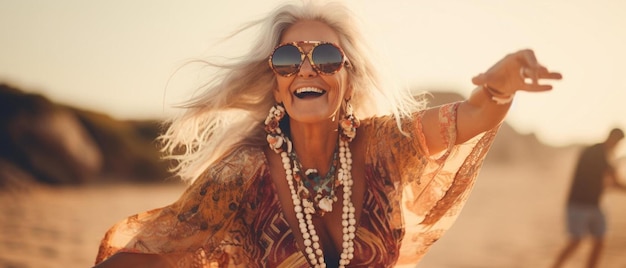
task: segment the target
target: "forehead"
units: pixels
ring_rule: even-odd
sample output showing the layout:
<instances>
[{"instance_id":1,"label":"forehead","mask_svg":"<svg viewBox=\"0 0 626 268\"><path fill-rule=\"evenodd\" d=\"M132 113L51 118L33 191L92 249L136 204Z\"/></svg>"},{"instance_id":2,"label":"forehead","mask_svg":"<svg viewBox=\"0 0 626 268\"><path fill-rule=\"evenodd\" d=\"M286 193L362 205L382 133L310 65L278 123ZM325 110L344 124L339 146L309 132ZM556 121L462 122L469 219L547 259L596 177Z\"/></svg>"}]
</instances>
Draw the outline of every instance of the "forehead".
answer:
<instances>
[{"instance_id":1,"label":"forehead","mask_svg":"<svg viewBox=\"0 0 626 268\"><path fill-rule=\"evenodd\" d=\"M300 41L324 41L339 44L339 38L337 33L330 27L326 24L322 22L313 20L304 20L295 23L284 31L281 39L281 43Z\"/></svg>"}]
</instances>

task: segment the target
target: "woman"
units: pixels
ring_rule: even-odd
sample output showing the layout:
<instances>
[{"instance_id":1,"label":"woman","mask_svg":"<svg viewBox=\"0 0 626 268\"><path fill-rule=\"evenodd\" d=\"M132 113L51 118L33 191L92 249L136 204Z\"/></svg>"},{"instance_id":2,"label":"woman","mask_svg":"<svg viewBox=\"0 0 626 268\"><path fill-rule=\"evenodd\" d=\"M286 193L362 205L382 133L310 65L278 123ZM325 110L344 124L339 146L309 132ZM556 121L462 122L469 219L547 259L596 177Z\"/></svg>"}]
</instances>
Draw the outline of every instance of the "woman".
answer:
<instances>
[{"instance_id":1,"label":"woman","mask_svg":"<svg viewBox=\"0 0 626 268\"><path fill-rule=\"evenodd\" d=\"M204 94L190 102L186 113L173 121L163 138L169 153L179 161L178 175L193 182L178 201L169 206L133 216L113 227L104 237L96 263L98 267L388 267L400 264L416 264L432 244L449 228L463 205L497 129L504 117L517 90L542 91L551 89L551 85L539 85L538 79L560 79L560 74L551 72L537 62L532 51L524 50L508 55L472 81L477 87L467 101L422 110L422 102L405 93L382 89L376 77L375 65L371 63L347 11L336 4L320 5L309 1L301 5L285 5L260 22L263 32L250 53L239 62L223 66L224 74L209 83Z\"/></svg>"}]
</instances>

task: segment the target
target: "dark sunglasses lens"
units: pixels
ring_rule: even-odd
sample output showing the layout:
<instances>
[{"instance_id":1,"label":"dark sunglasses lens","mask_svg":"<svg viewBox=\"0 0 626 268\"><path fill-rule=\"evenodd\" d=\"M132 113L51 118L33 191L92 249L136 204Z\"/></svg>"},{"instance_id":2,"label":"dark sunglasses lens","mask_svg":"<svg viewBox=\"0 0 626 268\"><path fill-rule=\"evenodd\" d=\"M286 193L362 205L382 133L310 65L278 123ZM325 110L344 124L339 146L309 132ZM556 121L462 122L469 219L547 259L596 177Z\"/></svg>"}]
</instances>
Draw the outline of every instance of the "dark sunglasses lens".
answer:
<instances>
[{"instance_id":1,"label":"dark sunglasses lens","mask_svg":"<svg viewBox=\"0 0 626 268\"><path fill-rule=\"evenodd\" d=\"M340 69L343 62L343 57L341 51L336 47L330 44L322 44L314 48L312 55L313 60L318 69L323 73L329 74L335 72Z\"/></svg>"},{"instance_id":2,"label":"dark sunglasses lens","mask_svg":"<svg viewBox=\"0 0 626 268\"><path fill-rule=\"evenodd\" d=\"M297 47L290 45L286 45L276 49L273 54L272 59L272 64L274 69L278 74L283 75L287 75L296 73L298 71L301 60L301 54Z\"/></svg>"}]
</instances>

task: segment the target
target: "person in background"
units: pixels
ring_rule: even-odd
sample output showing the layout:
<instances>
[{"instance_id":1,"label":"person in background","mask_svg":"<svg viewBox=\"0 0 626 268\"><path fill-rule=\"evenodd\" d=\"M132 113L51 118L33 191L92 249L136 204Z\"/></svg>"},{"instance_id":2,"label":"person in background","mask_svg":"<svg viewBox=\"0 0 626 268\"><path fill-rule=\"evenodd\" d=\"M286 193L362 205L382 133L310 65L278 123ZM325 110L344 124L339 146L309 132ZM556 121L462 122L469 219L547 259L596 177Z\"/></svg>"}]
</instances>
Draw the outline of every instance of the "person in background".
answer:
<instances>
[{"instance_id":1,"label":"person in background","mask_svg":"<svg viewBox=\"0 0 626 268\"><path fill-rule=\"evenodd\" d=\"M537 92L551 90L552 86L539 81L562 79L559 73L550 71L538 62L533 51L526 49L511 53L471 80L475 88L467 100L426 109L422 98L404 90L384 86L377 70L380 66L374 62L348 10L340 4L302 1L281 6L253 25L260 25L259 38L251 44L249 53L230 62L212 64L224 71L208 82L201 93L186 104L187 112L171 120L169 128L162 138L171 158L178 160L177 175L191 183L179 200L168 206L132 216L112 227L102 241L96 261L98 268L107 267L392 267L396 265L416 265L431 246L453 223L465 202L491 143L517 91Z\"/></svg>"},{"instance_id":2,"label":"person in background","mask_svg":"<svg viewBox=\"0 0 626 268\"><path fill-rule=\"evenodd\" d=\"M576 166L567 200L567 228L569 235L569 241L559 254L553 266L555 268L561 267L572 254L586 235L591 235L593 242L586 267L593 268L598 266L604 243L604 239L607 227L605 216L600 206L601 198L607 187L616 187L626 191L626 185L620 183L616 169L611 161L614 150L624 137L624 132L620 129L616 128L611 130L608 136L604 142L586 147L581 153Z\"/></svg>"}]
</instances>

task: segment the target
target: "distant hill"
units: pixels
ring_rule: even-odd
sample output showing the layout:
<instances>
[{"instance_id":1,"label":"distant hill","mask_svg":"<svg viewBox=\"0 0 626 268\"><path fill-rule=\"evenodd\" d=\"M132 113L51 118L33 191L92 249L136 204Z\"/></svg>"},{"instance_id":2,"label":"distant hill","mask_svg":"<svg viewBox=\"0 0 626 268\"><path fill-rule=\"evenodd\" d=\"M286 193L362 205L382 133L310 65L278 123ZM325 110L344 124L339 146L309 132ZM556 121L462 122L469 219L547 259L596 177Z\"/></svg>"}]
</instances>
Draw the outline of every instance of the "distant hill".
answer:
<instances>
[{"instance_id":1,"label":"distant hill","mask_svg":"<svg viewBox=\"0 0 626 268\"><path fill-rule=\"evenodd\" d=\"M0 84L0 187L14 185L30 180L54 184L76 184L90 182L105 178L112 180L162 181L169 176L166 163L160 160L159 151L154 141L160 130L158 121L150 120L140 121L118 120L100 112L83 110L52 102L43 95L28 93L6 84Z\"/></svg>"}]
</instances>

